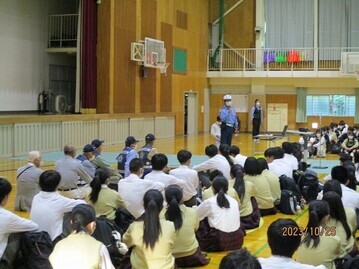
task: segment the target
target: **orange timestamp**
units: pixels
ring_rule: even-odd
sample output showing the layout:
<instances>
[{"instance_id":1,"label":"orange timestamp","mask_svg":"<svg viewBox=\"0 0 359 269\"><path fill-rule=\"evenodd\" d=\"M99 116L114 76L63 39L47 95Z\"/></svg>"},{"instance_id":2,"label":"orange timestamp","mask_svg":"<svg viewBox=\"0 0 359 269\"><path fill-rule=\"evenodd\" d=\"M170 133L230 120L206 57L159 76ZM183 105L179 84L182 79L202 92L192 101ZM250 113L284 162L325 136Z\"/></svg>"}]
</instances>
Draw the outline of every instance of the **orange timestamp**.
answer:
<instances>
[{"instance_id":1,"label":"orange timestamp","mask_svg":"<svg viewBox=\"0 0 359 269\"><path fill-rule=\"evenodd\" d=\"M312 236L335 236L336 234L336 228L335 226L315 227L303 227L300 226L296 227L283 227L282 230L282 236L303 236L307 234L311 235Z\"/></svg>"}]
</instances>

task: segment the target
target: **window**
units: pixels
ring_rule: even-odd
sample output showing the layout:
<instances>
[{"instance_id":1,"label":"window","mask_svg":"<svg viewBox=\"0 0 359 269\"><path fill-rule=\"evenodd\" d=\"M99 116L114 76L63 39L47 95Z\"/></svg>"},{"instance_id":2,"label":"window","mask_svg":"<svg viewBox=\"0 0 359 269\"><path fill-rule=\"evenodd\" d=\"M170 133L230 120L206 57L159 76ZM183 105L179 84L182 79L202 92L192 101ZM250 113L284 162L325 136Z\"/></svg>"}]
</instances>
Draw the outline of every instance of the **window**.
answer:
<instances>
[{"instance_id":1,"label":"window","mask_svg":"<svg viewBox=\"0 0 359 269\"><path fill-rule=\"evenodd\" d=\"M308 116L319 116L317 115L326 116L355 116L355 96L339 95L331 95L327 96L321 95L308 95L306 100L307 106L307 112L306 110Z\"/></svg>"}]
</instances>

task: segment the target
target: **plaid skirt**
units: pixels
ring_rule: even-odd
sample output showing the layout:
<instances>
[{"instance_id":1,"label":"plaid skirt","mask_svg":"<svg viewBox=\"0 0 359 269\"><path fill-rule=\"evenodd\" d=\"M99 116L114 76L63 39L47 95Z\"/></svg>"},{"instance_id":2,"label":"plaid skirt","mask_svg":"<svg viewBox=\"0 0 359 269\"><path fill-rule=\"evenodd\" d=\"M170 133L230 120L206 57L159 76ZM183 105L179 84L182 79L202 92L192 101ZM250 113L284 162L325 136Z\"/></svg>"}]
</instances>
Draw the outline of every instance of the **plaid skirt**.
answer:
<instances>
[{"instance_id":1,"label":"plaid skirt","mask_svg":"<svg viewBox=\"0 0 359 269\"><path fill-rule=\"evenodd\" d=\"M177 258L175 258L175 262L177 266L182 267L194 267L206 265L210 262L210 258L207 258L207 255L204 253L202 253L200 247L198 247L195 253L189 256Z\"/></svg>"},{"instance_id":2,"label":"plaid skirt","mask_svg":"<svg viewBox=\"0 0 359 269\"><path fill-rule=\"evenodd\" d=\"M196 235L200 248L204 251L212 252L219 251L231 250L240 249L243 244L243 240L244 234L242 229L240 228L236 231L228 233L219 230L209 226L208 219L204 218L200 223L199 229L197 230Z\"/></svg>"},{"instance_id":3,"label":"plaid skirt","mask_svg":"<svg viewBox=\"0 0 359 269\"><path fill-rule=\"evenodd\" d=\"M255 197L251 197L251 202L253 210L251 214L243 217L240 217L241 228L245 230L249 229L253 229L259 227L260 220L261 214L256 200Z\"/></svg>"}]
</instances>

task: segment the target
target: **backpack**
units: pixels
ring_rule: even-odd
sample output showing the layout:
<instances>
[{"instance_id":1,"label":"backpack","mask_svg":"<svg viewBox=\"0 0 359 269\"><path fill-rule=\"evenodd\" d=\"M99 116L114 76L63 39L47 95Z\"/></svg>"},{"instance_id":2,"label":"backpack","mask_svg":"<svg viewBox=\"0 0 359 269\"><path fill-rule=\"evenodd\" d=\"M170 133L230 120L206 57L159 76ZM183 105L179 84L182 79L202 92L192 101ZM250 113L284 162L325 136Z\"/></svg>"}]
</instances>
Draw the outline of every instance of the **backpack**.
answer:
<instances>
[{"instance_id":1,"label":"backpack","mask_svg":"<svg viewBox=\"0 0 359 269\"><path fill-rule=\"evenodd\" d=\"M299 178L298 180L298 184L300 191L304 198L307 202L308 203L313 200L316 200L318 193L322 190L320 190L318 178L315 172L307 170L308 171L303 172Z\"/></svg>"},{"instance_id":2,"label":"backpack","mask_svg":"<svg viewBox=\"0 0 359 269\"><path fill-rule=\"evenodd\" d=\"M121 260L123 256L119 251L118 244L117 244L120 239L121 241L121 229L120 229L113 223L104 216L101 216L96 218L96 228L92 235L95 239L103 243L107 248L112 262L115 266L120 264ZM117 233L119 233L119 239Z\"/></svg>"},{"instance_id":3,"label":"backpack","mask_svg":"<svg viewBox=\"0 0 359 269\"><path fill-rule=\"evenodd\" d=\"M359 257L358 255L354 256L352 256L348 254L342 258L337 259L335 260L335 264L337 269L359 269Z\"/></svg>"},{"instance_id":4,"label":"backpack","mask_svg":"<svg viewBox=\"0 0 359 269\"><path fill-rule=\"evenodd\" d=\"M296 197L297 201L301 201L300 200L302 196L302 195L298 187L293 179L283 174L279 177L280 185L281 190L288 190L292 191L294 196Z\"/></svg>"},{"instance_id":5,"label":"backpack","mask_svg":"<svg viewBox=\"0 0 359 269\"><path fill-rule=\"evenodd\" d=\"M282 190L281 193L280 203L279 206L279 210L284 214L292 215L297 213L297 212L300 208L296 197L291 190Z\"/></svg>"},{"instance_id":6,"label":"backpack","mask_svg":"<svg viewBox=\"0 0 359 269\"><path fill-rule=\"evenodd\" d=\"M338 143L332 145L331 153L334 154L339 154L341 151L341 145Z\"/></svg>"},{"instance_id":7,"label":"backpack","mask_svg":"<svg viewBox=\"0 0 359 269\"><path fill-rule=\"evenodd\" d=\"M23 233L20 239L20 250L22 258L21 259L20 264L18 268L25 269L52 269L49 259L49 257L53 250L53 243L49 234L45 230L40 232L27 232Z\"/></svg>"}]
</instances>

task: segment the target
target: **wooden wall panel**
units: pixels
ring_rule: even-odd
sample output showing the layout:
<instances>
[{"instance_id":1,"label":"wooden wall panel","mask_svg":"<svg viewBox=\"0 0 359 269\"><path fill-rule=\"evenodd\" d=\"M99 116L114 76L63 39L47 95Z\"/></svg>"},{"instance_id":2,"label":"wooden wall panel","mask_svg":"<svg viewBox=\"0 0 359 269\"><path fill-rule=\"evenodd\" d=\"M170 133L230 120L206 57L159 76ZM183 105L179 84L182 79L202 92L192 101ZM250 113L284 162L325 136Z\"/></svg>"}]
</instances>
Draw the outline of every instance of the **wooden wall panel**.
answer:
<instances>
[{"instance_id":1,"label":"wooden wall panel","mask_svg":"<svg viewBox=\"0 0 359 269\"><path fill-rule=\"evenodd\" d=\"M161 40L165 41L166 55L166 61L171 64L167 69L167 75L161 74L160 77L160 112L172 112L172 84L173 62L173 57L172 34L172 25L165 23L161 23Z\"/></svg>"},{"instance_id":2,"label":"wooden wall panel","mask_svg":"<svg viewBox=\"0 0 359 269\"><path fill-rule=\"evenodd\" d=\"M140 83L140 112L156 112L156 86L157 82L156 75L156 69L148 68L146 70L147 77L143 78ZM143 41L145 37L148 37L158 39L156 30L157 24L157 1L153 0L141 0L141 37Z\"/></svg>"},{"instance_id":3,"label":"wooden wall panel","mask_svg":"<svg viewBox=\"0 0 359 269\"><path fill-rule=\"evenodd\" d=\"M128 0L115 0L115 28L114 65L114 113L131 113L135 112L135 81L137 68L135 63L130 60L130 43L136 41L136 1Z\"/></svg>"},{"instance_id":4,"label":"wooden wall panel","mask_svg":"<svg viewBox=\"0 0 359 269\"><path fill-rule=\"evenodd\" d=\"M110 65L110 23L111 5L110 0L105 0L102 4L98 6L98 28L97 55L97 113L109 113L109 95L110 83L109 79Z\"/></svg>"}]
</instances>

